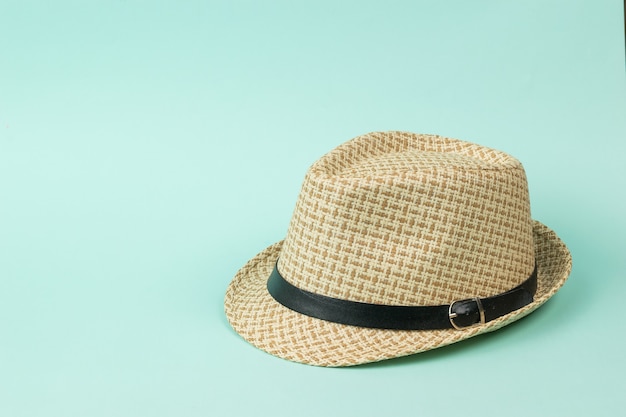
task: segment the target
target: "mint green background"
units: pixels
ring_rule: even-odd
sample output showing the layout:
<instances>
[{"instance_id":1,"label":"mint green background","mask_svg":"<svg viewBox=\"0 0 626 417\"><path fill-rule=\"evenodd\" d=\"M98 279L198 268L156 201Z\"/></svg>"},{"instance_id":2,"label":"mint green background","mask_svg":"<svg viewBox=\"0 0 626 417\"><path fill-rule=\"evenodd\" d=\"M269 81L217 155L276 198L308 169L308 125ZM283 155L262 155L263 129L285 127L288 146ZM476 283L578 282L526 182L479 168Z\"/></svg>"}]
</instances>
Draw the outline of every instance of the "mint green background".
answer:
<instances>
[{"instance_id":1,"label":"mint green background","mask_svg":"<svg viewBox=\"0 0 626 417\"><path fill-rule=\"evenodd\" d=\"M626 415L625 246L626 112L623 11L621 0L336 2L82 1L39 2L2 0L0 7L0 416L339 416L416 415L431 416ZM283 361L253 348L231 330L223 313L223 295L233 275L253 255L284 236L305 170L320 156L350 138L374 130L405 130L457 137L504 150L520 159L527 170L534 216L557 231L573 252L574 270L560 293L533 315L498 332L416 356L348 369L322 369Z\"/></svg>"}]
</instances>

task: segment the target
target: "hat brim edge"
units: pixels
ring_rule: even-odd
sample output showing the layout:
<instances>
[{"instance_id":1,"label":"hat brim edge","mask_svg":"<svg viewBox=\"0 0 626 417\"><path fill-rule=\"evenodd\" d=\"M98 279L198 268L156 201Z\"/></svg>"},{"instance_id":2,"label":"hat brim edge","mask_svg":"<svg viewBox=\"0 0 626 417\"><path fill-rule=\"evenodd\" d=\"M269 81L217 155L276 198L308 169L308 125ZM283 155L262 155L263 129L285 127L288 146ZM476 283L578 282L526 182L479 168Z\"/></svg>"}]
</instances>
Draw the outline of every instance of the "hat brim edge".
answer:
<instances>
[{"instance_id":1,"label":"hat brim edge","mask_svg":"<svg viewBox=\"0 0 626 417\"><path fill-rule=\"evenodd\" d=\"M237 273L229 285L225 297L225 313L233 329L248 342L267 353L292 361L319 366L350 366L410 355L438 348L485 333L495 331L528 315L549 300L563 286L571 271L571 254L556 233L536 220L534 226L535 247L538 267L538 289L534 300L531 304L485 324L460 330L452 329L425 331L412 331L373 329L343 325L309 317L293 311L277 303L267 291L266 282L280 252L282 241L269 246L247 262Z\"/></svg>"}]
</instances>

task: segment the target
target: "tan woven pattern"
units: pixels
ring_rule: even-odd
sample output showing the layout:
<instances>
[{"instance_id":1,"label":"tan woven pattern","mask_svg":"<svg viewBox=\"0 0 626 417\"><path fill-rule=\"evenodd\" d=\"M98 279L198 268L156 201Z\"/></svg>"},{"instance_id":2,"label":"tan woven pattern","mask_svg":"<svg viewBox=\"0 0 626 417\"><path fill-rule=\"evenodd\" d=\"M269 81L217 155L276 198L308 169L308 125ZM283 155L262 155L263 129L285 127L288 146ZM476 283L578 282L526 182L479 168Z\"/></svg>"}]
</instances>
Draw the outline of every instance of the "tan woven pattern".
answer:
<instances>
[{"instance_id":1,"label":"tan woven pattern","mask_svg":"<svg viewBox=\"0 0 626 417\"><path fill-rule=\"evenodd\" d=\"M502 327L526 315L548 300L565 283L571 268L571 257L566 247L551 229L531 220L526 178L522 165L507 154L478 145L437 136L397 132L383 132L365 135L345 143L318 160L306 175L285 240L269 247L247 263L236 275L226 292L225 309L230 324L246 340L263 350L286 359L320 366L347 366L401 356L436 348ZM336 298L388 305L438 305L476 296L486 297L507 291L525 280L534 268L536 259L538 268L538 289L532 304L486 324L461 330L405 331L374 329L343 325L312 318L288 309L275 301L266 290L267 280L276 261L282 275L297 287Z\"/></svg>"},{"instance_id":2,"label":"tan woven pattern","mask_svg":"<svg viewBox=\"0 0 626 417\"><path fill-rule=\"evenodd\" d=\"M341 145L326 155L312 166L312 170L324 171L331 175L338 175L355 161L362 163L371 158L377 158L383 156L414 151L444 153L452 153L474 158L478 161L490 162L504 167L506 166L515 167L519 166L519 162L505 153L484 147L476 144L434 135L419 134L391 131L393 132L375 132L356 138Z\"/></svg>"},{"instance_id":3,"label":"tan woven pattern","mask_svg":"<svg viewBox=\"0 0 626 417\"><path fill-rule=\"evenodd\" d=\"M286 279L300 288L337 298L371 303L403 305L439 305L470 296L488 296L500 293L516 286L528 277L534 266L534 254L526 178L520 163L507 154L465 142L433 136L392 133L366 135L350 141L325 156L312 166L305 179L280 257L279 270Z\"/></svg>"},{"instance_id":4,"label":"tan woven pattern","mask_svg":"<svg viewBox=\"0 0 626 417\"><path fill-rule=\"evenodd\" d=\"M565 282L571 268L571 258L567 249L553 231L536 221L534 228L534 238L537 250L538 274L539 287L533 303L523 308L484 325L463 330L413 331L402 331L371 329L336 324L308 317L292 311L275 302L266 289L267 278L280 253L282 243L270 246L251 260L236 275L226 293L225 308L228 319L235 330L250 343L271 354L290 360L320 366L348 366L408 355L447 345L483 333L493 331L526 315L547 301Z\"/></svg>"}]
</instances>

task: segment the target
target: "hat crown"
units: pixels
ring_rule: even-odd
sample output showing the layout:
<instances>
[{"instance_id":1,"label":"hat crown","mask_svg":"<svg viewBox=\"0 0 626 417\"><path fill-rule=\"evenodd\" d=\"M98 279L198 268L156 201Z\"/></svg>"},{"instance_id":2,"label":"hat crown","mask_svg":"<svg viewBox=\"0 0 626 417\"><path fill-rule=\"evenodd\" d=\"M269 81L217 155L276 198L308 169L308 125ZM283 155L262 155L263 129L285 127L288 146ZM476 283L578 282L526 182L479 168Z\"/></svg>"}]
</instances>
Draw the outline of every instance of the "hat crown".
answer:
<instances>
[{"instance_id":1,"label":"hat crown","mask_svg":"<svg viewBox=\"0 0 626 417\"><path fill-rule=\"evenodd\" d=\"M304 290L340 299L385 305L437 305L471 297L486 297L507 291L527 279L534 267L533 224L531 218L526 176L521 163L505 153L467 142L435 136L400 132L380 132L357 137L325 155L310 168L305 178L280 255L278 269L286 280Z\"/></svg>"}]
</instances>

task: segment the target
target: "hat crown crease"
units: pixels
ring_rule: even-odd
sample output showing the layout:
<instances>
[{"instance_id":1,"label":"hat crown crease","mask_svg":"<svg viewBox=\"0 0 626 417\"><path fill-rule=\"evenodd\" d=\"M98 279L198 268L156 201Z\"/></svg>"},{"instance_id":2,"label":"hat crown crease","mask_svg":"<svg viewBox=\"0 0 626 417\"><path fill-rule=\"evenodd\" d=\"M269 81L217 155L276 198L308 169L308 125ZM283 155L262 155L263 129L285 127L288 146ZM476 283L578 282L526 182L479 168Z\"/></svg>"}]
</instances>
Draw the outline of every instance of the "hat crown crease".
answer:
<instances>
[{"instance_id":1,"label":"hat crown crease","mask_svg":"<svg viewBox=\"0 0 626 417\"><path fill-rule=\"evenodd\" d=\"M368 303L394 305L438 305L469 297L487 297L509 290L527 278L534 268L533 230L526 177L522 166L516 159L502 152L471 143L436 136L396 132L380 132L357 137L325 155L311 167L305 178L280 255L278 267L284 278L301 289L335 298Z\"/></svg>"}]
</instances>

